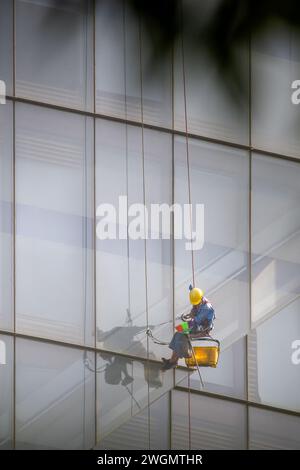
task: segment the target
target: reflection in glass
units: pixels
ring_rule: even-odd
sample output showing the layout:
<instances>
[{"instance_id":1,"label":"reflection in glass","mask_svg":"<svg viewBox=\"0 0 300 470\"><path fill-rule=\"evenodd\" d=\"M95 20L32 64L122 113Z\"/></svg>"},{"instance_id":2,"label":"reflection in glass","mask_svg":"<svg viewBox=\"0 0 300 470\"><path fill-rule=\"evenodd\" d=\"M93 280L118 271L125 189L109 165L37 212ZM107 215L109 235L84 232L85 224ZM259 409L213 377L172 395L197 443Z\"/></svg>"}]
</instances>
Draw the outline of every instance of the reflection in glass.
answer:
<instances>
[{"instance_id":1,"label":"reflection in glass","mask_svg":"<svg viewBox=\"0 0 300 470\"><path fill-rule=\"evenodd\" d=\"M95 417L95 375L86 364L88 363L94 365L94 353L85 353L84 351L35 341L17 339L16 360L16 440L18 449L89 449L94 445L95 435L94 429Z\"/></svg>"},{"instance_id":2,"label":"reflection in glass","mask_svg":"<svg viewBox=\"0 0 300 470\"><path fill-rule=\"evenodd\" d=\"M78 115L24 105L17 105L16 114L16 272L16 299L17 331L44 337L90 345L94 345L93 334L94 323L93 304L93 232L92 213L93 190L92 153L93 131L92 120Z\"/></svg>"}]
</instances>

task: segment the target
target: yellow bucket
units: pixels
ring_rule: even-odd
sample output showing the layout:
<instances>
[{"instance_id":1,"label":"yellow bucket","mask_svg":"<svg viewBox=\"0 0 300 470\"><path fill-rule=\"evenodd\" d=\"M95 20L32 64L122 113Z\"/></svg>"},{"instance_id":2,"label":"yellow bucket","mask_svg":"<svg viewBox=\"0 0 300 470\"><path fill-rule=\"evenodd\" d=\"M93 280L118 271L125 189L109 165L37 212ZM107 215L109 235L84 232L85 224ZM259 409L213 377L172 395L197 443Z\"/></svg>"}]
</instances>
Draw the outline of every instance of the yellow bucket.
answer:
<instances>
[{"instance_id":1,"label":"yellow bucket","mask_svg":"<svg viewBox=\"0 0 300 470\"><path fill-rule=\"evenodd\" d=\"M193 352L190 358L185 358L185 362L187 367L211 367L215 368L217 366L219 357L220 348L219 341L213 339L204 338L197 340L198 345L200 341L207 341L217 343L217 345L211 345L195 346L192 341Z\"/></svg>"}]
</instances>

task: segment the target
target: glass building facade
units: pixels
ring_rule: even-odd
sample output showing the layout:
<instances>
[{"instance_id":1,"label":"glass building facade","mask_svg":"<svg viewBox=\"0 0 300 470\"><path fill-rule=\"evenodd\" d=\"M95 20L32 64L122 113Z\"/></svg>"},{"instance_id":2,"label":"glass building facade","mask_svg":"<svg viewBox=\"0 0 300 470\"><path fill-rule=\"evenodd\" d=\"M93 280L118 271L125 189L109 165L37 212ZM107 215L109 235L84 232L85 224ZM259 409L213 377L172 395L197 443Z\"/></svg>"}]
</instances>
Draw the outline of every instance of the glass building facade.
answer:
<instances>
[{"instance_id":1,"label":"glass building facade","mask_svg":"<svg viewBox=\"0 0 300 470\"><path fill-rule=\"evenodd\" d=\"M0 449L300 449L300 361L297 352L300 342L300 157L299 108L291 103L291 83L300 76L300 38L283 26L275 26L237 52L246 79L246 90L239 110L223 92L217 68L204 54L196 61L188 47L178 45L159 65L151 62L151 41L139 20L134 16L126 1L108 0L0 0L0 79L6 83L6 104L0 104ZM221 342L221 355L217 369L202 369L205 388L201 389L197 373L190 374L183 363L175 371L161 372L160 357L167 354L166 347L154 343L145 335L148 327L163 341L170 341L176 317L189 308L188 287L193 280L191 253L185 249L185 240L160 238L101 240L95 235L99 216L97 209L102 202L117 205L120 194L127 196L128 203L169 204L201 203L205 208L205 241L202 249L194 253L195 283L203 288L216 309L215 335ZM184 2L197 13L201 2ZM118 223L116 228L124 230L127 220Z\"/></svg>"}]
</instances>

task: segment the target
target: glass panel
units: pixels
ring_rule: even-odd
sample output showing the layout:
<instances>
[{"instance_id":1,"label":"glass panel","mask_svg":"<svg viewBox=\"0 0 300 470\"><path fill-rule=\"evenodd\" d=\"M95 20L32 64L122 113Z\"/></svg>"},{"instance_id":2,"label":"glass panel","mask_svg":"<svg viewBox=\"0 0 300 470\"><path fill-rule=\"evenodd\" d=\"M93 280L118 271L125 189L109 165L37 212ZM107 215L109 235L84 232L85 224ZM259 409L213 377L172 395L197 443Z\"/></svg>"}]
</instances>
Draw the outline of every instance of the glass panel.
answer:
<instances>
[{"instance_id":1,"label":"glass panel","mask_svg":"<svg viewBox=\"0 0 300 470\"><path fill-rule=\"evenodd\" d=\"M164 395L147 408L130 418L110 433L96 446L96 449L113 450L117 450L121 449L132 450L137 449L141 450L150 448L153 449L169 449L169 394Z\"/></svg>"},{"instance_id":2,"label":"glass panel","mask_svg":"<svg viewBox=\"0 0 300 470\"><path fill-rule=\"evenodd\" d=\"M0 71L0 80L5 82L7 95L12 95L12 85L13 65L12 61L13 57L13 2L10 0L1 0L0 5L0 62L1 66Z\"/></svg>"},{"instance_id":3,"label":"glass panel","mask_svg":"<svg viewBox=\"0 0 300 470\"><path fill-rule=\"evenodd\" d=\"M191 394L191 427L192 449L235 449L246 449L246 406L235 403Z\"/></svg>"},{"instance_id":4,"label":"glass panel","mask_svg":"<svg viewBox=\"0 0 300 470\"><path fill-rule=\"evenodd\" d=\"M10 336L0 335L0 385L1 383L0 392L0 450L12 449L13 445L13 361L13 340Z\"/></svg>"},{"instance_id":5,"label":"glass panel","mask_svg":"<svg viewBox=\"0 0 300 470\"><path fill-rule=\"evenodd\" d=\"M246 397L246 355L245 338L243 337L224 350L221 350L218 364L216 368L206 367L202 367L200 370L205 387L205 391L233 397L245 399ZM201 389L200 379L197 370L190 377L190 388L197 390ZM181 386L188 387L188 380L186 376L183 381L183 372L176 370L176 384Z\"/></svg>"},{"instance_id":6,"label":"glass panel","mask_svg":"<svg viewBox=\"0 0 300 470\"><path fill-rule=\"evenodd\" d=\"M93 71L92 46L93 35L92 26L92 2L84 0L71 0L60 2L52 0L16 0L16 95L44 102L49 102L69 107L91 110L93 109L92 97L93 82L92 69Z\"/></svg>"},{"instance_id":7,"label":"glass panel","mask_svg":"<svg viewBox=\"0 0 300 470\"><path fill-rule=\"evenodd\" d=\"M277 24L259 36L253 42L252 49L252 94L253 98L252 115L252 143L255 147L278 153L300 157L299 116L299 105L292 104L292 94L298 90L292 89L292 83L300 77L300 39L299 32Z\"/></svg>"},{"instance_id":8,"label":"glass panel","mask_svg":"<svg viewBox=\"0 0 300 470\"><path fill-rule=\"evenodd\" d=\"M249 358L249 370L258 372L249 376L250 393L250 399L278 407L300 411L300 367L299 363L300 353L300 300L299 298L282 309L272 317L259 326L250 336L249 341L251 348L251 354Z\"/></svg>"},{"instance_id":9,"label":"glass panel","mask_svg":"<svg viewBox=\"0 0 300 470\"><path fill-rule=\"evenodd\" d=\"M85 352L67 347L32 341L17 339L16 362L16 440L18 449L89 449L94 445L95 403L95 392L94 353Z\"/></svg>"},{"instance_id":10,"label":"glass panel","mask_svg":"<svg viewBox=\"0 0 300 470\"><path fill-rule=\"evenodd\" d=\"M288 449L300 450L300 417L292 416L286 414L254 408L249 408L249 429L250 449L266 450L279 449L279 450Z\"/></svg>"},{"instance_id":11,"label":"glass panel","mask_svg":"<svg viewBox=\"0 0 300 470\"><path fill-rule=\"evenodd\" d=\"M216 317L214 334L221 342L222 351L239 339L249 330L249 304L248 233L249 165L248 154L244 151L190 139L189 146L191 197L193 208L193 229L197 234L198 248L194 250L195 284L202 289L214 306ZM189 284L192 283L192 260L191 253L186 245L189 239L189 230L184 239L175 241L175 312L176 316L190 310L188 291ZM186 140L178 136L175 141L175 203L189 204L186 152ZM199 210L196 221L195 204L204 204L204 217ZM191 218L188 209L186 215L188 222Z\"/></svg>"},{"instance_id":12,"label":"glass panel","mask_svg":"<svg viewBox=\"0 0 300 470\"><path fill-rule=\"evenodd\" d=\"M105 446L107 437L131 419L131 417L142 411L148 404L148 397L147 372L145 364L128 358L111 354L102 354L98 356L97 365L97 369L98 411L98 442L105 439L103 445Z\"/></svg>"},{"instance_id":13,"label":"glass panel","mask_svg":"<svg viewBox=\"0 0 300 470\"><path fill-rule=\"evenodd\" d=\"M185 27L184 42L184 67L186 95L186 107L189 132L217 139L247 144L249 140L248 131L249 127L248 120L249 113L248 98L249 83L248 82L249 56L247 48L236 47L231 49L233 65L237 66L241 81L237 84L234 68L229 70L221 69L211 57L206 44L201 44L200 40L194 40L198 32L199 38L205 27L204 22L216 21L211 19L211 15L215 13L215 9L219 2L218 0L200 1L202 2L185 1L184 16ZM185 107L182 48L181 38L175 52L174 75L174 97L175 129L185 131ZM192 31L196 23L197 31Z\"/></svg>"},{"instance_id":14,"label":"glass panel","mask_svg":"<svg viewBox=\"0 0 300 470\"><path fill-rule=\"evenodd\" d=\"M149 448L149 436L148 413L148 409L146 409L137 415L130 418L121 425L117 429L113 431L94 448L102 450L143 450Z\"/></svg>"},{"instance_id":15,"label":"glass panel","mask_svg":"<svg viewBox=\"0 0 300 470\"><path fill-rule=\"evenodd\" d=\"M13 173L12 162L12 132L13 125L12 116L12 104L7 102L6 105L0 105L0 328L7 330L13 329L13 242L12 238L13 226L13 209L12 205L13 197L13 184L12 177Z\"/></svg>"},{"instance_id":16,"label":"glass panel","mask_svg":"<svg viewBox=\"0 0 300 470\"><path fill-rule=\"evenodd\" d=\"M172 66L171 53L167 53L160 58L156 47L154 46L155 38L146 35L145 28L142 31L142 53L143 105L143 121L149 124L170 128L172 127Z\"/></svg>"},{"instance_id":17,"label":"glass panel","mask_svg":"<svg viewBox=\"0 0 300 470\"><path fill-rule=\"evenodd\" d=\"M189 431L189 414L188 393L176 391L173 390L171 396L171 427L172 425L171 434L171 448L174 449L181 449L179 450L189 449L189 440L190 436Z\"/></svg>"},{"instance_id":18,"label":"glass panel","mask_svg":"<svg viewBox=\"0 0 300 470\"><path fill-rule=\"evenodd\" d=\"M97 366L98 425L97 448L103 448L107 445L115 448L119 445L116 440L123 432L124 429L131 429L126 445L133 445L133 434L132 423L139 423L148 427L148 420L145 424L145 416L142 412L154 401L159 398L173 386L173 375L172 371L168 371L163 374L159 363L133 360L132 358L110 353L102 353L98 355ZM132 421L132 418L138 415L137 419Z\"/></svg>"},{"instance_id":19,"label":"glass panel","mask_svg":"<svg viewBox=\"0 0 300 470\"><path fill-rule=\"evenodd\" d=\"M254 325L284 308L287 304L299 296L300 290L300 217L299 207L300 189L300 164L258 155L254 155L252 173L252 306L252 321Z\"/></svg>"},{"instance_id":20,"label":"glass panel","mask_svg":"<svg viewBox=\"0 0 300 470\"><path fill-rule=\"evenodd\" d=\"M167 342L171 340L173 329L173 292L172 279L173 244L171 238L171 232L164 234L165 228L160 220L158 231L153 222L150 226L150 236L147 242L146 250L147 260L147 289L148 311L148 324L153 330L153 334L161 340ZM169 135L163 134L158 132L147 130L145 133L145 179L146 205L148 210L148 214L152 215L155 205L157 207L165 205L169 208L172 204L172 156L171 139ZM149 353L150 357L159 359L166 354L166 347L155 344L149 340ZM171 221L170 215L167 220ZM169 238L163 239L164 235ZM154 238L159 236L159 240Z\"/></svg>"},{"instance_id":21,"label":"glass panel","mask_svg":"<svg viewBox=\"0 0 300 470\"><path fill-rule=\"evenodd\" d=\"M145 333L147 325L153 326L165 323L155 330L163 338L170 339L172 319L172 287L171 246L170 240L147 240L147 263L148 311L146 307L145 243L143 239L134 240L131 236L127 239L120 239L119 229L123 229L126 236L134 217L127 215L127 209L136 203L143 204L144 200L142 147L141 130L137 128L104 121L97 121L96 199L98 219L97 228L97 307L98 345L102 348L115 351L127 352L142 357L147 357L147 338ZM155 131L145 130L145 192L147 209L153 203L171 203L171 137ZM108 222L107 214L100 212L102 203L112 204L113 218L118 217L117 221L110 219L106 229L110 228L115 239L100 239L98 227L103 227L103 221ZM150 357L160 356L161 348L150 345ZM118 197L129 195L124 207Z\"/></svg>"},{"instance_id":22,"label":"glass panel","mask_svg":"<svg viewBox=\"0 0 300 470\"><path fill-rule=\"evenodd\" d=\"M191 449L206 449L210 450L235 449L246 449L246 407L240 404L193 394L191 394L190 399L191 421L190 420L191 430ZM172 434L173 438L172 449L184 449L188 448L189 436L188 409L188 393L176 391L172 393Z\"/></svg>"},{"instance_id":23,"label":"glass panel","mask_svg":"<svg viewBox=\"0 0 300 470\"><path fill-rule=\"evenodd\" d=\"M125 4L116 0L103 0L96 3L96 108L98 113L126 118L126 116L131 119L140 120L141 116L140 70L139 57L139 30L137 22L130 12L128 8L125 9Z\"/></svg>"},{"instance_id":24,"label":"glass panel","mask_svg":"<svg viewBox=\"0 0 300 470\"><path fill-rule=\"evenodd\" d=\"M141 77L143 82L143 118L145 122L162 126L171 127L171 57L167 57L163 62L154 61L150 39L142 28L142 78L141 74L140 53L140 29L138 19L133 13L129 2L121 2L114 0L98 0L96 4L96 107L98 113L141 121Z\"/></svg>"},{"instance_id":25,"label":"glass panel","mask_svg":"<svg viewBox=\"0 0 300 470\"><path fill-rule=\"evenodd\" d=\"M89 118L32 106L18 105L16 111L16 220L17 228L16 251L16 297L17 331L24 333L72 342L93 345L94 314L93 299L93 225L92 221L93 181L92 165L93 161L93 123Z\"/></svg>"},{"instance_id":26,"label":"glass panel","mask_svg":"<svg viewBox=\"0 0 300 470\"><path fill-rule=\"evenodd\" d=\"M97 334L98 346L104 349L116 351L127 351L138 356L147 356L147 346L134 337L140 332L145 340L145 332L147 324L146 317L144 240L111 239L99 239L99 229L102 218L97 219L97 252L96 256L97 264L96 280L97 304ZM138 128L128 127L126 133L126 126L105 121L98 121L96 139L96 204L98 216L100 204L107 203L111 204L118 215L119 196L126 196L129 192L128 203L143 202L142 162L141 147L141 134ZM124 221L119 221L110 220L110 228L114 230L120 228L127 232L127 220L126 215Z\"/></svg>"},{"instance_id":27,"label":"glass panel","mask_svg":"<svg viewBox=\"0 0 300 470\"><path fill-rule=\"evenodd\" d=\"M171 397L170 393L167 393L150 405L150 448L153 450L157 450L170 449L170 422L171 418L170 413L170 401Z\"/></svg>"}]
</instances>

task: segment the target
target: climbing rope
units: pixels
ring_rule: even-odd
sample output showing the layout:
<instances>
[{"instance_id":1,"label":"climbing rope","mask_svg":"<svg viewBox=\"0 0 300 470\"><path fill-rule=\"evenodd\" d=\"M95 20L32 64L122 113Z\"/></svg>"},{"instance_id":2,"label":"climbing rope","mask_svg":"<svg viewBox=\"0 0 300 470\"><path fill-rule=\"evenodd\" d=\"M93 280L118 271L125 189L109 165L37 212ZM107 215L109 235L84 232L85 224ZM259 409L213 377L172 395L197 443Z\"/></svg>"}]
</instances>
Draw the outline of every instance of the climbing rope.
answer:
<instances>
[{"instance_id":1,"label":"climbing rope","mask_svg":"<svg viewBox=\"0 0 300 470\"><path fill-rule=\"evenodd\" d=\"M123 0L123 57L124 79L124 97L125 119L125 143L126 165L126 184L127 206L127 246L126 244L127 252L127 293L128 299L127 318L127 322L129 326L132 324L131 313L130 315L131 309L130 278L130 248L128 228L128 222L129 204L128 200L129 186L129 174L128 141L128 125L127 121L128 117L127 94L127 58L126 49L127 45L126 40L126 0ZM133 393L133 381L131 387L130 394L132 398L131 403L131 416L133 413L133 401L135 401ZM133 363L132 366L133 369Z\"/></svg>"},{"instance_id":2,"label":"climbing rope","mask_svg":"<svg viewBox=\"0 0 300 470\"><path fill-rule=\"evenodd\" d=\"M153 342L154 343L160 345L167 345L165 346L169 345L169 342L164 342L160 340L154 336L151 329L147 327L146 334L149 339L150 337Z\"/></svg>"},{"instance_id":3,"label":"climbing rope","mask_svg":"<svg viewBox=\"0 0 300 470\"><path fill-rule=\"evenodd\" d=\"M143 192L144 220L144 228L147 228L145 221L146 221L146 195L145 172L145 149L144 126L144 110L143 87L143 73L142 50L142 20L140 15L139 20L139 55L140 77L140 93L141 101L140 99L141 111L141 127L142 149L142 170ZM144 234L144 257L145 261L144 264L145 286L146 319L147 329L149 325L149 315L148 292L147 262L147 234ZM147 381L148 401L148 427L149 449L150 447L151 438L150 433L151 429L150 422L150 386L149 381ZM148 372L150 367L149 360L149 338L147 334L147 350Z\"/></svg>"},{"instance_id":4,"label":"climbing rope","mask_svg":"<svg viewBox=\"0 0 300 470\"><path fill-rule=\"evenodd\" d=\"M124 83L124 100L125 122L125 145L126 167L126 184L127 206L127 256L127 287L128 307L127 312L129 321L132 322L130 314L131 310L130 280L130 248L128 228L128 222L129 204L128 200L129 188L129 174L128 141L128 125L127 121L128 117L127 91L127 73L126 66L127 58L126 49L127 45L126 40L126 0L123 0L123 43L124 47L123 52Z\"/></svg>"},{"instance_id":5,"label":"climbing rope","mask_svg":"<svg viewBox=\"0 0 300 470\"><path fill-rule=\"evenodd\" d=\"M195 274L194 253L192 237L192 204L191 187L190 170L189 147L188 127L187 106L186 80L185 67L184 42L184 38L183 7L183 3L181 0L181 11L182 33L181 37L182 67L183 83L184 105L184 116L185 128L186 150L187 176L188 180L188 194L190 214L190 228L191 248L192 246L191 252L192 274L193 286L195 286Z\"/></svg>"},{"instance_id":6,"label":"climbing rope","mask_svg":"<svg viewBox=\"0 0 300 470\"><path fill-rule=\"evenodd\" d=\"M187 111L186 81L185 66L184 43L184 31L183 8L183 0L181 0L181 44L182 66L183 83L184 105L185 136L186 140L186 159L187 165L188 187L188 192L190 215L190 220L191 242L191 252L192 274L193 286L195 286L195 274L194 257L194 253L192 237L192 208L191 204L192 200L191 195L190 167L189 152L188 124ZM189 449L191 449L191 404L190 381L190 375L188 371L188 413L189 435ZM201 379L201 383L203 383L199 367L197 367ZM190 339L188 337L192 352L193 348Z\"/></svg>"}]
</instances>

